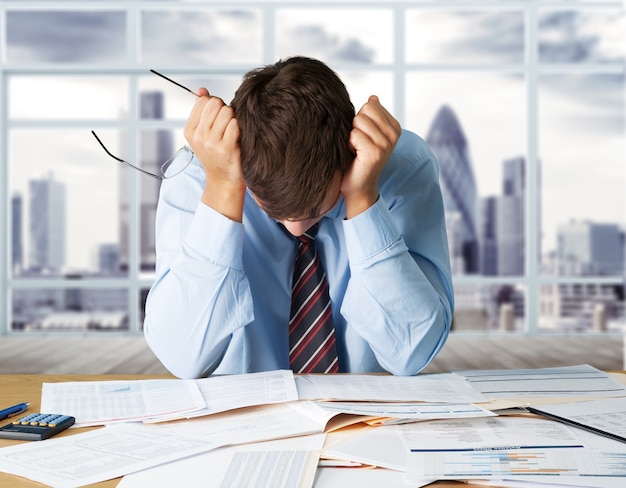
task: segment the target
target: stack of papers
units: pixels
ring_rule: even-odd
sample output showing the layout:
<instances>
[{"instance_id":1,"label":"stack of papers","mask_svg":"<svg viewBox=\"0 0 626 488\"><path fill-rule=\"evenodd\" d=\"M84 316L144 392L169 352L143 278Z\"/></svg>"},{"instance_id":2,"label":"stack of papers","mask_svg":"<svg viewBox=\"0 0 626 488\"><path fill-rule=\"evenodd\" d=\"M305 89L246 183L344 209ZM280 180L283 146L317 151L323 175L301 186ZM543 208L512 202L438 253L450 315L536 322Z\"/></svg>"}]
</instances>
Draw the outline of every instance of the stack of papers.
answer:
<instances>
[{"instance_id":1,"label":"stack of papers","mask_svg":"<svg viewBox=\"0 0 626 488\"><path fill-rule=\"evenodd\" d=\"M249 406L288 402L298 400L292 371L279 371L206 378L195 380L147 380L44 383L42 389L41 412L63 412L76 418L75 427L111 424L115 422L140 421L157 422L208 415Z\"/></svg>"},{"instance_id":2,"label":"stack of papers","mask_svg":"<svg viewBox=\"0 0 626 488\"><path fill-rule=\"evenodd\" d=\"M0 470L56 487L73 487L125 476L119 487L228 486L331 488L357 485L363 487L419 487L437 480L458 480L491 486L566 486L622 488L626 479L626 387L615 378L588 365L565 368L458 372L408 377L380 375L307 375L294 378L290 370L189 380L160 380L84 382L45 384L42 391L42 411L57 411L76 416L77 425L107 425L100 429L37 443L26 443L0 449Z\"/></svg>"}]
</instances>

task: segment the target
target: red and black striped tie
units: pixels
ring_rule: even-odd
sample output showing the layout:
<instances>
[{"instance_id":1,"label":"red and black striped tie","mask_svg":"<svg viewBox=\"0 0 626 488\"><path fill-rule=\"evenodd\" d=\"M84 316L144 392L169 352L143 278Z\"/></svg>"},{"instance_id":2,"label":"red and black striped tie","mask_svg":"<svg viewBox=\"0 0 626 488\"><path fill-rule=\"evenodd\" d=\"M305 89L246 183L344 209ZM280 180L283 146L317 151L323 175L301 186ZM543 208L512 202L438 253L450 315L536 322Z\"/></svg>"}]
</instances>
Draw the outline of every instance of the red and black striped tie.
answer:
<instances>
[{"instance_id":1,"label":"red and black striped tie","mask_svg":"<svg viewBox=\"0 0 626 488\"><path fill-rule=\"evenodd\" d=\"M294 270L292 286L292 300L289 327L290 363L291 369L296 373L334 373L339 371L331 306L326 276L317 252L314 239L317 228L317 224L298 238L300 242Z\"/></svg>"}]
</instances>

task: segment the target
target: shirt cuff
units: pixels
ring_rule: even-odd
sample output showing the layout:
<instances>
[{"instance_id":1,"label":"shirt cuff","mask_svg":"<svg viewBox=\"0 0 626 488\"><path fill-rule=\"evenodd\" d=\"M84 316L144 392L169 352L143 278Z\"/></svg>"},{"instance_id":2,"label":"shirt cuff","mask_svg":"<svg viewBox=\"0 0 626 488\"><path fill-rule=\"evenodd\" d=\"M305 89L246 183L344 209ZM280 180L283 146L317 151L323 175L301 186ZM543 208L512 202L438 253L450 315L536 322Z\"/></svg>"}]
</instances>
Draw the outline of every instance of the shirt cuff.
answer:
<instances>
[{"instance_id":1,"label":"shirt cuff","mask_svg":"<svg viewBox=\"0 0 626 488\"><path fill-rule=\"evenodd\" d=\"M199 202L194 215L184 244L192 251L200 257L222 266L243 270L242 255L244 231L243 224L229 219L204 203Z\"/></svg>"},{"instance_id":2,"label":"shirt cuff","mask_svg":"<svg viewBox=\"0 0 626 488\"><path fill-rule=\"evenodd\" d=\"M400 233L381 195L378 199L369 209L353 218L343 221L346 244L350 261L356 263L367 261L390 247L399 240Z\"/></svg>"}]
</instances>

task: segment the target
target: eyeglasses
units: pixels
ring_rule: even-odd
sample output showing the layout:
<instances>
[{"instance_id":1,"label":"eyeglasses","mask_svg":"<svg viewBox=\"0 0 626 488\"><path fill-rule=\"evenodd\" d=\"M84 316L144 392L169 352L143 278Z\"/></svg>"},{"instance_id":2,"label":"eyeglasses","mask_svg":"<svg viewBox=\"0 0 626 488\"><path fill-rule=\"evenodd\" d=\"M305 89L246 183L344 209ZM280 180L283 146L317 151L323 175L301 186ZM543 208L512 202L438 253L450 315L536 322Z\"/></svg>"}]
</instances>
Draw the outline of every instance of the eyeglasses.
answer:
<instances>
[{"instance_id":1,"label":"eyeglasses","mask_svg":"<svg viewBox=\"0 0 626 488\"><path fill-rule=\"evenodd\" d=\"M138 166L116 156L111 153L104 144L93 129L91 132L102 148L103 148L107 155L119 162L129 166L143 173L156 179L161 180L172 178L182 173L190 164L193 159L194 154L190 147L185 145L179 149L164 163L160 167L160 173L156 174L148 171ZM151 68L152 73L170 82L196 96L200 95L179 83L156 71ZM168 171L175 161L179 160L179 156L183 158L182 166L181 164L174 173L168 174Z\"/></svg>"}]
</instances>

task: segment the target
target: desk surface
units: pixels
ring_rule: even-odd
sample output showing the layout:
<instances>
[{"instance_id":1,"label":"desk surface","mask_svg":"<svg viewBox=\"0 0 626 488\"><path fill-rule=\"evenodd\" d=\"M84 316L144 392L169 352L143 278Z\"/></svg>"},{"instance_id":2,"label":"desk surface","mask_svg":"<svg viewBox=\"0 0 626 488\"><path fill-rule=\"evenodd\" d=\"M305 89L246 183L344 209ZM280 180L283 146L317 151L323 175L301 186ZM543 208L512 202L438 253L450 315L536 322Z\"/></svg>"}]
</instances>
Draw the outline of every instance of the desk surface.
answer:
<instances>
[{"instance_id":1,"label":"desk surface","mask_svg":"<svg viewBox=\"0 0 626 488\"><path fill-rule=\"evenodd\" d=\"M167 375L0 375L0 389L3 407L24 402L30 402L29 412L39 412L41 397L41 391L42 383L77 381L124 380L166 378L174 378ZM34 488L44 486L39 483L30 480L0 472L0 487L9 486L15 488ZM430 485L434 488L459 488L467 485L463 483L439 481ZM103 488L111 488L117 486L120 478L88 486ZM94 428L79 428L75 429L68 429L55 437L77 434ZM0 448L28 441L17 441L0 439ZM5 418L0 424L7 423Z\"/></svg>"}]
</instances>

